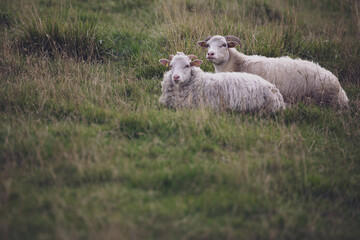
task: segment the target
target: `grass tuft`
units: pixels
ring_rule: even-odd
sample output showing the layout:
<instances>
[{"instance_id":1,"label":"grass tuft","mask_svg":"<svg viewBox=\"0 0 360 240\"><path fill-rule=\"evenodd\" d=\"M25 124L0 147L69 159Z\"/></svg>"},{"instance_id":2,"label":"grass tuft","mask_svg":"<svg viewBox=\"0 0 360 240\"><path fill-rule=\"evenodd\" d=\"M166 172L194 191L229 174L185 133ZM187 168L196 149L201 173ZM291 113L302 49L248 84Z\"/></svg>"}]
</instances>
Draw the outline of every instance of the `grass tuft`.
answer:
<instances>
[{"instance_id":1,"label":"grass tuft","mask_svg":"<svg viewBox=\"0 0 360 240\"><path fill-rule=\"evenodd\" d=\"M0 26L2 27L4 26L9 28L11 24L11 17L9 13L5 12L2 12L1 10L0 15Z\"/></svg>"},{"instance_id":2,"label":"grass tuft","mask_svg":"<svg viewBox=\"0 0 360 240\"><path fill-rule=\"evenodd\" d=\"M96 17L83 18L75 13L70 11L66 12L62 7L51 16L44 18L38 14L37 6L34 4L32 5L25 5L26 12L18 13L18 35L16 41L16 45L22 52L27 54L31 53L35 53L52 57L56 56L71 57L80 60L102 60L107 56L111 55L111 48L113 44L108 37L105 29L99 29L97 24L98 20Z\"/></svg>"}]
</instances>

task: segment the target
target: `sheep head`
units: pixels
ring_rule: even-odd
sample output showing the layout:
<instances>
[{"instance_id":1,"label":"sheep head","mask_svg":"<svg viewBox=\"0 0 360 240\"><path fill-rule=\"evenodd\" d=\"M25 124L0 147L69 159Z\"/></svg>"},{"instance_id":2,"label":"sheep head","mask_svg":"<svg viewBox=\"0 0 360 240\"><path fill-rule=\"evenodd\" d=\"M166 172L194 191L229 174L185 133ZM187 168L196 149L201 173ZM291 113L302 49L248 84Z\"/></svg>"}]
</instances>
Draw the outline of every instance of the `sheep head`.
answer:
<instances>
[{"instance_id":1,"label":"sheep head","mask_svg":"<svg viewBox=\"0 0 360 240\"><path fill-rule=\"evenodd\" d=\"M242 45L240 39L234 36L229 35L224 37L224 36L217 35L215 36L208 36L204 41L200 41L196 43L203 47L208 49L207 57L208 61L212 62L214 64L221 64L228 61L229 57L229 48L233 48L239 44L242 49Z\"/></svg>"},{"instance_id":2,"label":"sheep head","mask_svg":"<svg viewBox=\"0 0 360 240\"><path fill-rule=\"evenodd\" d=\"M198 59L195 55L186 55L182 52L178 52L176 55L171 58L171 60L165 59L160 59L159 62L164 65L169 67L171 70L171 80L176 84L182 83L187 81L190 79L191 75L191 67L199 67L202 63L202 61Z\"/></svg>"}]
</instances>

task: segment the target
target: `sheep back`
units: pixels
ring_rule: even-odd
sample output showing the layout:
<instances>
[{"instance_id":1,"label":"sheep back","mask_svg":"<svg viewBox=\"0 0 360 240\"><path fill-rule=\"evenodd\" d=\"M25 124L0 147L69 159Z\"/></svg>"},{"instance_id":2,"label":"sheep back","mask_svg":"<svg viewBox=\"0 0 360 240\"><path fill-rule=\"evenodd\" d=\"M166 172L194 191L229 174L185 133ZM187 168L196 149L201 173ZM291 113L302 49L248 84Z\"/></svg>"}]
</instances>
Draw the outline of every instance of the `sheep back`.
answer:
<instances>
[{"instance_id":1,"label":"sheep back","mask_svg":"<svg viewBox=\"0 0 360 240\"><path fill-rule=\"evenodd\" d=\"M254 55L248 56L238 52L234 49L230 49L230 54L232 59L226 71L232 71L252 73L260 76L272 83L279 89L283 97L286 102L294 102L299 99L307 98L314 99L316 102L343 107L348 104L348 99L336 76L316 63L299 59L293 59L288 57L270 58Z\"/></svg>"}]
</instances>

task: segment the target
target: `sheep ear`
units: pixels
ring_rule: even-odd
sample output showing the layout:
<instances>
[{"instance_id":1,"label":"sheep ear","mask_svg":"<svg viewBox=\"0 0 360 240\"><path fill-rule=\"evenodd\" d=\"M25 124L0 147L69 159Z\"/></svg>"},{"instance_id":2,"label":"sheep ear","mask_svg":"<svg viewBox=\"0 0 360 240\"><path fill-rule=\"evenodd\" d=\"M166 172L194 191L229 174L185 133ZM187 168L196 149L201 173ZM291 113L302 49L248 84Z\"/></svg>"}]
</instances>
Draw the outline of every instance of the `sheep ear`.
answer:
<instances>
[{"instance_id":1,"label":"sheep ear","mask_svg":"<svg viewBox=\"0 0 360 240\"><path fill-rule=\"evenodd\" d=\"M159 62L163 65L167 67L169 66L170 61L166 59L160 59Z\"/></svg>"},{"instance_id":2,"label":"sheep ear","mask_svg":"<svg viewBox=\"0 0 360 240\"><path fill-rule=\"evenodd\" d=\"M197 44L204 48L208 47L207 46L207 42L205 41L198 41Z\"/></svg>"},{"instance_id":3,"label":"sheep ear","mask_svg":"<svg viewBox=\"0 0 360 240\"><path fill-rule=\"evenodd\" d=\"M229 41L227 42L228 48L234 48L238 43L234 41Z\"/></svg>"},{"instance_id":4,"label":"sheep ear","mask_svg":"<svg viewBox=\"0 0 360 240\"><path fill-rule=\"evenodd\" d=\"M197 59L197 56L196 56L192 54L188 55L189 59L193 60Z\"/></svg>"},{"instance_id":5,"label":"sheep ear","mask_svg":"<svg viewBox=\"0 0 360 240\"><path fill-rule=\"evenodd\" d=\"M173 59L174 55L172 54L170 54L169 57L170 61Z\"/></svg>"},{"instance_id":6,"label":"sheep ear","mask_svg":"<svg viewBox=\"0 0 360 240\"><path fill-rule=\"evenodd\" d=\"M198 59L193 61L189 64L192 66L194 66L199 67L203 62L204 61Z\"/></svg>"}]
</instances>

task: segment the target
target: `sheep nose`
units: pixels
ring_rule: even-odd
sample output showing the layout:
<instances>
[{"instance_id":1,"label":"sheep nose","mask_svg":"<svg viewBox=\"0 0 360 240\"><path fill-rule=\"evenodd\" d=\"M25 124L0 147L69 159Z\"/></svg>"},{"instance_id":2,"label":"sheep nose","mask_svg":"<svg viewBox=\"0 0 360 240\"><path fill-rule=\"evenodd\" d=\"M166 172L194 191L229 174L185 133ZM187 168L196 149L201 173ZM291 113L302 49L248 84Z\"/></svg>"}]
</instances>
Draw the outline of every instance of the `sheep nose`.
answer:
<instances>
[{"instance_id":1,"label":"sheep nose","mask_svg":"<svg viewBox=\"0 0 360 240\"><path fill-rule=\"evenodd\" d=\"M174 75L173 78L175 80L177 80L181 77L178 75Z\"/></svg>"},{"instance_id":2,"label":"sheep nose","mask_svg":"<svg viewBox=\"0 0 360 240\"><path fill-rule=\"evenodd\" d=\"M212 52L208 52L208 56L214 56L214 52L210 51Z\"/></svg>"}]
</instances>

